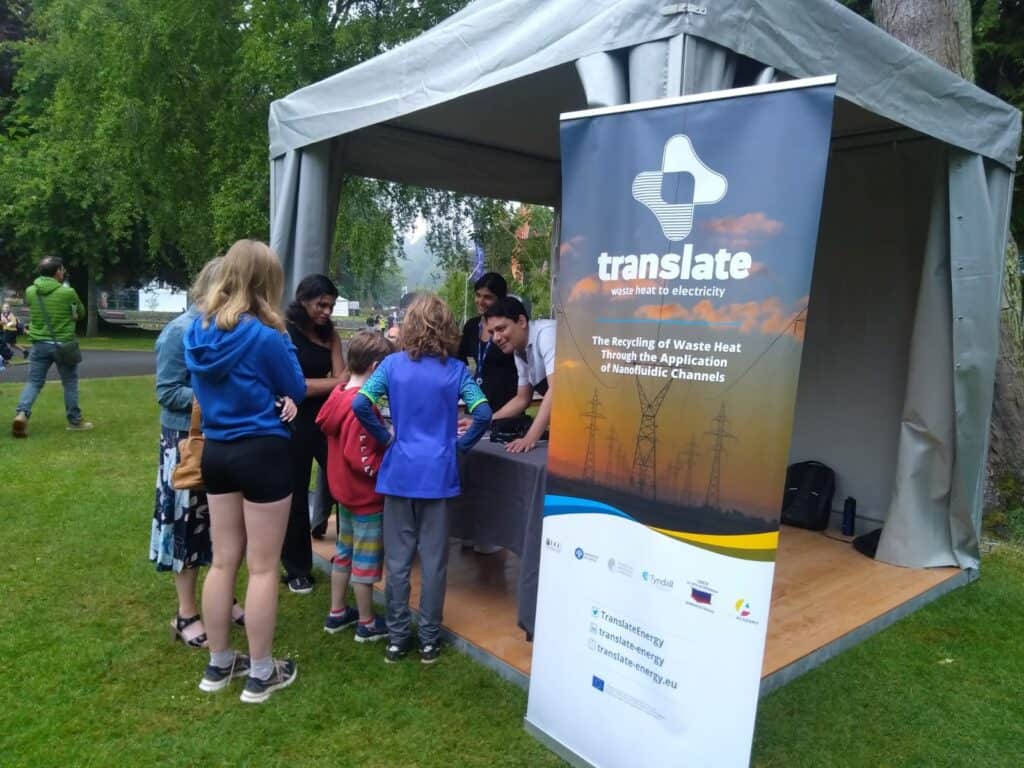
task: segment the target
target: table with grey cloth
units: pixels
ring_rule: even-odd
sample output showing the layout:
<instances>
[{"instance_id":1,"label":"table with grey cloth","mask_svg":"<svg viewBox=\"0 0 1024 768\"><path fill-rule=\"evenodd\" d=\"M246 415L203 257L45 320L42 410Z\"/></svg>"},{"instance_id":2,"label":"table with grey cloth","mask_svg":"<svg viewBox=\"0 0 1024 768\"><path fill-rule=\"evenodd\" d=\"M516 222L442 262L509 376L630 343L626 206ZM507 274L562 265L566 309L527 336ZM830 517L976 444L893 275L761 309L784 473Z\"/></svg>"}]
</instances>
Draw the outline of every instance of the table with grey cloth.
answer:
<instances>
[{"instance_id":1,"label":"table with grey cloth","mask_svg":"<svg viewBox=\"0 0 1024 768\"><path fill-rule=\"evenodd\" d=\"M459 462L463 493L452 503L452 535L484 545L500 545L520 557L517 624L532 639L535 619L548 448L546 441L530 452L517 454L508 453L504 444L491 443L486 436Z\"/></svg>"}]
</instances>

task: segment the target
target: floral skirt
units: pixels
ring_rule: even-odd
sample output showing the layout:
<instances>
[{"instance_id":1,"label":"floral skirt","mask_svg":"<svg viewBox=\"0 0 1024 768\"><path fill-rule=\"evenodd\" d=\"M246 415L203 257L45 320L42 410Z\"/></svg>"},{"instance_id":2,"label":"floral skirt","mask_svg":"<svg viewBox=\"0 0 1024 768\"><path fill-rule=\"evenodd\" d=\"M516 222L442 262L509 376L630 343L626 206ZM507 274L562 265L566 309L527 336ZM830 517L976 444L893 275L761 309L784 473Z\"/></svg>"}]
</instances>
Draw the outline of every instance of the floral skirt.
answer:
<instances>
[{"instance_id":1,"label":"floral skirt","mask_svg":"<svg viewBox=\"0 0 1024 768\"><path fill-rule=\"evenodd\" d=\"M169 571L180 572L184 569L211 564L212 556L208 508L206 494L201 492L174 489L170 483L173 471L179 461L178 442L187 436L187 432L162 427L149 557L159 571Z\"/></svg>"}]
</instances>

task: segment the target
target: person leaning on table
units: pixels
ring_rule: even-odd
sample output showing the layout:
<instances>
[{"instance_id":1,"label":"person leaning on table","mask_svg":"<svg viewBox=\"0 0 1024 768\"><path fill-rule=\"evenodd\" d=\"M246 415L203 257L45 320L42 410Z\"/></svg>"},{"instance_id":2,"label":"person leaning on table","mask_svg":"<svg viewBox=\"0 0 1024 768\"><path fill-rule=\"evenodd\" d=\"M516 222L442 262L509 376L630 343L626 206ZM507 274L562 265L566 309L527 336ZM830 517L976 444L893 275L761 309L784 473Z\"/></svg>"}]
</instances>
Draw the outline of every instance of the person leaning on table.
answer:
<instances>
[{"instance_id":1,"label":"person leaning on table","mask_svg":"<svg viewBox=\"0 0 1024 768\"><path fill-rule=\"evenodd\" d=\"M507 297L498 301L485 311L484 317L493 342L506 354L514 354L518 378L517 394L493 415L494 420L521 416L531 404L535 389L543 394L543 398L532 424L524 437L508 443L506 449L513 453L527 452L534 448L550 422L555 356L556 328L554 320L531 320L523 304L517 298Z\"/></svg>"}]
</instances>

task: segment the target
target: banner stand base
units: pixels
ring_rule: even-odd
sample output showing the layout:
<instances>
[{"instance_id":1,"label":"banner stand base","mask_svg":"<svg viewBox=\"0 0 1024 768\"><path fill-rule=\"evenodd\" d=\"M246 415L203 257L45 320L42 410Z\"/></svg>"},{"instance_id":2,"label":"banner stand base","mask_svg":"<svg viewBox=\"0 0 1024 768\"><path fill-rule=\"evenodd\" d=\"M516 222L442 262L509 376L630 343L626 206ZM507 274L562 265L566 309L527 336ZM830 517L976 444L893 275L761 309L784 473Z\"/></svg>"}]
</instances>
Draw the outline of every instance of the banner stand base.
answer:
<instances>
[{"instance_id":1,"label":"banner stand base","mask_svg":"<svg viewBox=\"0 0 1024 768\"><path fill-rule=\"evenodd\" d=\"M530 722L527 718L524 718L524 729L536 740L546 748L575 768L596 768L596 766L580 756L556 740L544 731Z\"/></svg>"}]
</instances>

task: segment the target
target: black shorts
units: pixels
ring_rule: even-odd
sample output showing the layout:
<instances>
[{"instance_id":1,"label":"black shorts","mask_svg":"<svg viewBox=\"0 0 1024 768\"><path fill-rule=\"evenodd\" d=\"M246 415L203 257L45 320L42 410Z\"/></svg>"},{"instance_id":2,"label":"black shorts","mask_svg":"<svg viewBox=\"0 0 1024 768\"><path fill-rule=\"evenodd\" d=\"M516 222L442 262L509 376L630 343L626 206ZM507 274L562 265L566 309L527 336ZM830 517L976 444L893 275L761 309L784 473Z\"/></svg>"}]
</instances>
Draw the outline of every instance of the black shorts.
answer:
<instances>
[{"instance_id":1,"label":"black shorts","mask_svg":"<svg viewBox=\"0 0 1024 768\"><path fill-rule=\"evenodd\" d=\"M226 442L206 439L202 455L201 470L204 484L208 494L242 493L244 500L257 503L267 503L280 500L292 494L290 450L290 439L278 436L255 436Z\"/></svg>"}]
</instances>

